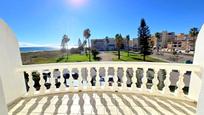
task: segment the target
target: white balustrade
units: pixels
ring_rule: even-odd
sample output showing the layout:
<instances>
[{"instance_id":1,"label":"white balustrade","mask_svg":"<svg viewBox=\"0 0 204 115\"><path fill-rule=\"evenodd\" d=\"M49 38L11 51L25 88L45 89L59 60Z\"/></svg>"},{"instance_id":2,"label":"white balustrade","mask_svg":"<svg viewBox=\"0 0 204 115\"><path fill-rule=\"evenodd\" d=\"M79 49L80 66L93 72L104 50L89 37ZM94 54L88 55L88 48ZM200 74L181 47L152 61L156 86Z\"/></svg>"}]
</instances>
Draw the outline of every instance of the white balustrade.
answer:
<instances>
[{"instance_id":1,"label":"white balustrade","mask_svg":"<svg viewBox=\"0 0 204 115\"><path fill-rule=\"evenodd\" d=\"M184 76L183 76L186 71L191 71L195 73L199 73L201 71L200 70L199 66L183 64L176 64L154 63L150 63L122 62L118 63L112 62L102 62L104 63L96 62L98 63L93 62L91 63L76 63L56 64L52 64L30 65L25 65L21 67L18 71L24 71L28 73L29 75L29 79L28 83L29 87L28 96L32 96L37 95L36 92L38 92L34 87L34 82L32 78L32 72L37 70L40 74L40 80L39 82L41 86L39 92L42 96L46 92L50 93L71 91L73 90L77 91L79 90L84 91L82 90L86 91L86 89L93 91L99 90L102 91L110 90L111 88L111 91L119 91L132 92L137 93L139 88L140 90L138 91L142 92L151 91L146 93L151 93L163 95L183 97L185 94L183 93L184 81L183 83ZM178 70L180 74L179 79L177 83L178 88L176 89L175 93L170 92L169 86L171 85L170 76L170 72L171 74L172 70ZM166 72L166 78L164 81L164 87L162 93L159 93L158 86L157 86L159 82L158 78L158 73L160 69L164 69ZM152 80L153 84L152 85L151 90L148 90L146 85L147 83L147 75L148 69L149 67L153 68L155 73L153 78ZM51 85L50 89L48 89L44 86L45 82L43 78L43 70L47 69L48 68L50 73L51 71L51 77L49 81L49 77L47 82L49 82L50 80ZM136 72L138 68L142 68L143 70L143 76L142 81L141 88L136 87L137 80L136 76ZM127 88L127 71L128 67L133 69L132 83L131 88ZM57 89L55 84L55 79L53 76L54 69L59 69L60 73L60 79L58 79L61 84L59 88ZM88 83L86 88L82 83L82 67L86 67L87 71L87 79ZM118 78L117 71L120 66L123 70L123 75L122 79L123 83L122 82L122 87L119 87L117 82ZM104 86L100 86L100 82L99 69L104 67L105 71L105 78L104 76L105 81ZM69 88L65 86L64 82L63 71L64 69L68 69L70 76L68 80L69 84ZM108 71L109 67L113 68L114 69L114 73L113 77L114 81L111 87L109 84L108 79L109 81ZM93 68L93 66L96 70L96 86L93 87L91 83L92 76L91 75L91 68ZM79 76L77 80L74 81L72 74L74 68L78 70L77 72ZM73 82L78 82L78 85L76 86ZM176 95L170 95L172 94L178 94ZM198 77L196 76L191 76L194 77ZM184 69L187 68L188 70Z\"/></svg>"}]
</instances>

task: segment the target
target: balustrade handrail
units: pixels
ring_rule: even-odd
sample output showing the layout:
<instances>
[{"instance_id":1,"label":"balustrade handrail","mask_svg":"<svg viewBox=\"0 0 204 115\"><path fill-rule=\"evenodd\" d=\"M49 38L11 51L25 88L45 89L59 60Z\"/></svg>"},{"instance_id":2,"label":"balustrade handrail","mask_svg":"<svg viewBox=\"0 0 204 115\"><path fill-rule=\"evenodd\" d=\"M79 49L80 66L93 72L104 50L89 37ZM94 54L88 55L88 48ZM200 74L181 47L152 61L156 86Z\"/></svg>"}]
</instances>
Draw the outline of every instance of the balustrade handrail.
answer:
<instances>
[{"instance_id":1,"label":"balustrade handrail","mask_svg":"<svg viewBox=\"0 0 204 115\"><path fill-rule=\"evenodd\" d=\"M199 72L201 71L201 67L198 65L190 64L172 63L168 63L150 62L113 62L105 61L103 62L83 62L65 63L55 63L43 64L39 64L23 65L18 68L17 67L17 71L26 71L33 70L50 69L63 68L67 68L72 67L70 68L94 67L120 67L133 68L131 67L140 68L151 68L164 69L179 70L190 71Z\"/></svg>"}]
</instances>

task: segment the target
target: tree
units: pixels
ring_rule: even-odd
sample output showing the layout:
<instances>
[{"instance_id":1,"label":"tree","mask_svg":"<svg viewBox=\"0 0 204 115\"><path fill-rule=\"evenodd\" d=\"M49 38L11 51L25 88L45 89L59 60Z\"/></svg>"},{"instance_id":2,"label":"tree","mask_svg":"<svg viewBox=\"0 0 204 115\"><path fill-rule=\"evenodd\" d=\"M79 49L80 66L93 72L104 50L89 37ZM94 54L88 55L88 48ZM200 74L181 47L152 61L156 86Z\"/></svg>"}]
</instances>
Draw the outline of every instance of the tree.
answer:
<instances>
[{"instance_id":1,"label":"tree","mask_svg":"<svg viewBox=\"0 0 204 115\"><path fill-rule=\"evenodd\" d=\"M78 40L78 49L80 52L81 54L81 52L84 48L83 49L83 45L80 38Z\"/></svg>"},{"instance_id":2,"label":"tree","mask_svg":"<svg viewBox=\"0 0 204 115\"><path fill-rule=\"evenodd\" d=\"M108 51L109 50L108 45L110 41L109 42L109 37L107 36L105 37L106 45L106 50Z\"/></svg>"},{"instance_id":3,"label":"tree","mask_svg":"<svg viewBox=\"0 0 204 115\"><path fill-rule=\"evenodd\" d=\"M128 35L127 34L126 38L128 49L127 48L128 52L128 58L129 56L129 46L130 36Z\"/></svg>"},{"instance_id":4,"label":"tree","mask_svg":"<svg viewBox=\"0 0 204 115\"><path fill-rule=\"evenodd\" d=\"M78 42L78 47L81 47L82 45L82 43L79 37Z\"/></svg>"},{"instance_id":5,"label":"tree","mask_svg":"<svg viewBox=\"0 0 204 115\"><path fill-rule=\"evenodd\" d=\"M68 59L68 43L70 39L70 37L69 39L67 35L64 35L62 40L61 43L61 50L63 53L67 53L67 61Z\"/></svg>"},{"instance_id":6,"label":"tree","mask_svg":"<svg viewBox=\"0 0 204 115\"><path fill-rule=\"evenodd\" d=\"M109 42L109 37L107 35L105 38L107 45Z\"/></svg>"},{"instance_id":7,"label":"tree","mask_svg":"<svg viewBox=\"0 0 204 115\"><path fill-rule=\"evenodd\" d=\"M156 45L157 43L156 47L158 53L159 52L160 46L160 44L159 44L161 41L161 36L159 32L156 32L155 35L156 39L157 37L156 43L157 41Z\"/></svg>"},{"instance_id":8,"label":"tree","mask_svg":"<svg viewBox=\"0 0 204 115\"><path fill-rule=\"evenodd\" d=\"M191 28L189 32L189 34L193 39L193 50L195 50L195 45L196 39L198 35L199 31L198 28L194 28L196 27L192 28Z\"/></svg>"},{"instance_id":9,"label":"tree","mask_svg":"<svg viewBox=\"0 0 204 115\"><path fill-rule=\"evenodd\" d=\"M91 61L91 55L90 52L91 54L90 49L90 43L89 39L91 35L90 33L90 29L88 28L84 30L83 35L88 41L88 45L89 57L89 61Z\"/></svg>"},{"instance_id":10,"label":"tree","mask_svg":"<svg viewBox=\"0 0 204 115\"><path fill-rule=\"evenodd\" d=\"M118 59L120 59L120 52L122 45L123 39L121 34L116 34L115 37L116 45L118 52Z\"/></svg>"},{"instance_id":11,"label":"tree","mask_svg":"<svg viewBox=\"0 0 204 115\"><path fill-rule=\"evenodd\" d=\"M96 60L97 59L97 55L100 53L94 48L93 50L92 48L92 54L94 59Z\"/></svg>"},{"instance_id":12,"label":"tree","mask_svg":"<svg viewBox=\"0 0 204 115\"><path fill-rule=\"evenodd\" d=\"M145 59L146 55L150 55L151 53L149 39L151 37L149 28L146 24L145 20L143 19L141 19L141 23L139 28L138 29L138 34L140 49L140 53L143 54L143 61L145 61Z\"/></svg>"}]
</instances>

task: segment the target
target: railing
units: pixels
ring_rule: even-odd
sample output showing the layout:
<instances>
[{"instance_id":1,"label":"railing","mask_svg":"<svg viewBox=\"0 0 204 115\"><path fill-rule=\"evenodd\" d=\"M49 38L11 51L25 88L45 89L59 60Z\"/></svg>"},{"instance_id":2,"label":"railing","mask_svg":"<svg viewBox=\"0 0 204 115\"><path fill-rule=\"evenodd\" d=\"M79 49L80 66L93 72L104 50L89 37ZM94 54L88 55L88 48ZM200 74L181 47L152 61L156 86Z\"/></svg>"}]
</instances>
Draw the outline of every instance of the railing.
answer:
<instances>
[{"instance_id":1,"label":"railing","mask_svg":"<svg viewBox=\"0 0 204 115\"><path fill-rule=\"evenodd\" d=\"M188 97L189 93L189 88L193 88L190 83L190 79L193 77L198 77L200 72L200 67L196 65L186 64L159 63L139 62L85 62L79 62L75 63L64 63L48 64L28 65L24 65L17 71L24 72L27 92L27 96L41 95L46 94L53 93L57 93L71 91L108 91L126 92L137 93L148 93L153 95L172 96L179 98Z\"/></svg>"}]
</instances>

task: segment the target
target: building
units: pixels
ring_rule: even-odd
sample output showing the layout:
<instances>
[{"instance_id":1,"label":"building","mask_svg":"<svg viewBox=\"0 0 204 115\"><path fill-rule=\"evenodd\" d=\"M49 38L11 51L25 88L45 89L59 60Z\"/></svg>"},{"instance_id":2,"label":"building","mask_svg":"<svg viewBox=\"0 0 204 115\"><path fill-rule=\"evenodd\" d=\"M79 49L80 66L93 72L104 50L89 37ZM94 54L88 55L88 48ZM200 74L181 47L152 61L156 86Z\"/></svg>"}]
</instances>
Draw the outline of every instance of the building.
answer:
<instances>
[{"instance_id":1,"label":"building","mask_svg":"<svg viewBox=\"0 0 204 115\"><path fill-rule=\"evenodd\" d=\"M174 40L175 38L176 37L174 32L170 32L164 31L160 33L161 35L161 43L158 44L161 44L161 48L167 48L168 41L169 42L170 42Z\"/></svg>"},{"instance_id":2,"label":"building","mask_svg":"<svg viewBox=\"0 0 204 115\"><path fill-rule=\"evenodd\" d=\"M157 43L160 43L158 42L157 42L157 38L155 36L151 36L153 37L150 37L150 43L151 47L156 48L157 47Z\"/></svg>"},{"instance_id":3,"label":"building","mask_svg":"<svg viewBox=\"0 0 204 115\"><path fill-rule=\"evenodd\" d=\"M99 51L105 51L106 49L106 43L105 39L92 39L91 42L91 47L97 49Z\"/></svg>"},{"instance_id":4,"label":"building","mask_svg":"<svg viewBox=\"0 0 204 115\"><path fill-rule=\"evenodd\" d=\"M189 36L191 35L185 35L187 34L179 33L181 34L177 34L174 40L168 43L167 48L167 49L171 51L173 50L177 50L185 52L192 51L193 51L193 49L195 42L192 37Z\"/></svg>"},{"instance_id":5,"label":"building","mask_svg":"<svg viewBox=\"0 0 204 115\"><path fill-rule=\"evenodd\" d=\"M99 51L111 51L116 49L115 41L114 38L105 38L103 39L92 39L91 42L91 47L94 48L95 48Z\"/></svg>"},{"instance_id":6,"label":"building","mask_svg":"<svg viewBox=\"0 0 204 115\"><path fill-rule=\"evenodd\" d=\"M116 49L115 39L113 38L105 38L106 42L106 50L108 51L112 51Z\"/></svg>"},{"instance_id":7,"label":"building","mask_svg":"<svg viewBox=\"0 0 204 115\"><path fill-rule=\"evenodd\" d=\"M107 38L107 37L103 39L92 39L91 42L91 47L94 48L95 48L99 51L112 51L117 49L116 42L114 38ZM124 37L123 39L122 45L121 49L127 50L128 48L128 43L126 39ZM133 48L133 40L129 40L129 49L132 50Z\"/></svg>"},{"instance_id":8,"label":"building","mask_svg":"<svg viewBox=\"0 0 204 115\"><path fill-rule=\"evenodd\" d=\"M139 43L138 38L133 38L133 49L134 51L138 51L139 49Z\"/></svg>"}]
</instances>

